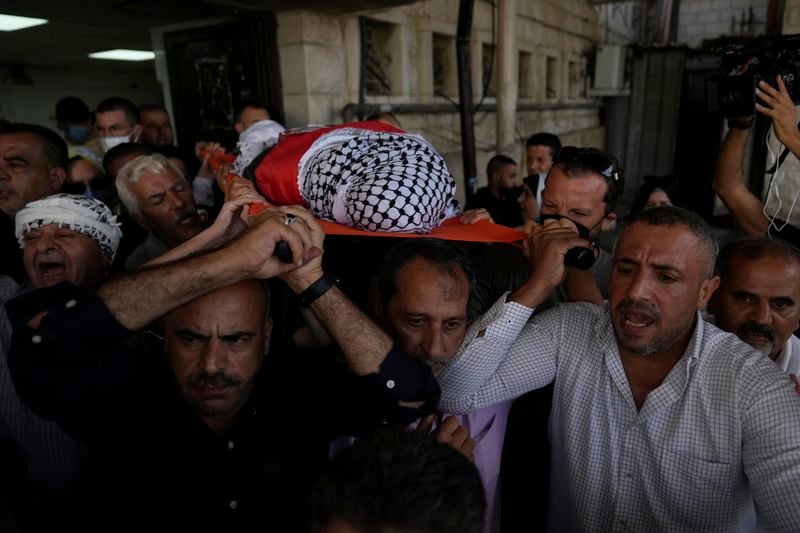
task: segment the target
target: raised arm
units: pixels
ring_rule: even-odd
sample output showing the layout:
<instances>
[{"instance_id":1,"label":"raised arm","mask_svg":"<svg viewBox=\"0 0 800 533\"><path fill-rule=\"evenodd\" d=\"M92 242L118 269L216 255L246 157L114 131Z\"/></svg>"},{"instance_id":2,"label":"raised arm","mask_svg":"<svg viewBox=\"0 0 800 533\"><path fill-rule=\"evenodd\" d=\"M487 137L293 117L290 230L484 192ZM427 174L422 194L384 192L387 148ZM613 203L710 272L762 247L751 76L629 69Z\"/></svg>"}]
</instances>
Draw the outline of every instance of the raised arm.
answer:
<instances>
[{"instance_id":1,"label":"raised arm","mask_svg":"<svg viewBox=\"0 0 800 533\"><path fill-rule=\"evenodd\" d=\"M590 245L578 236L576 228L569 220L557 220L550 220L532 230L528 238L530 250L531 276L518 290L499 301L471 327L457 355L438 377L442 391L441 409L454 413L465 413L517 397L531 390L545 386L554 379L560 332L560 312L556 310L544 313L528 323L533 310L542 303L563 280L565 275L564 256L571 247Z\"/></svg>"},{"instance_id":2,"label":"raised arm","mask_svg":"<svg viewBox=\"0 0 800 533\"><path fill-rule=\"evenodd\" d=\"M386 333L362 312L334 285L310 303L310 308L342 351L349 367L357 376L378 373L382 363L393 347L393 341ZM296 294L300 294L325 276L320 256L302 267L284 274L282 278ZM324 234L315 220L305 209L287 206L278 210L299 217L292 225L304 225L309 229L314 247L322 248Z\"/></svg>"},{"instance_id":3,"label":"raised arm","mask_svg":"<svg viewBox=\"0 0 800 533\"><path fill-rule=\"evenodd\" d=\"M715 192L730 211L735 221L747 235L760 236L766 234L768 221L762 210L762 202L745 186L744 165L744 158L747 144L751 130L733 127L728 132L722 144L712 184Z\"/></svg>"},{"instance_id":4,"label":"raised arm","mask_svg":"<svg viewBox=\"0 0 800 533\"><path fill-rule=\"evenodd\" d=\"M309 231L301 226L293 227L284 223L285 215L275 210L264 212L241 236L224 248L194 257L143 269L103 285L98 293L114 316L122 325L131 330L140 329L160 316L200 295L244 279L273 277L294 269L320 255L321 251L313 246ZM281 262L273 253L276 243L282 240L287 242L293 253L294 264Z\"/></svg>"}]
</instances>

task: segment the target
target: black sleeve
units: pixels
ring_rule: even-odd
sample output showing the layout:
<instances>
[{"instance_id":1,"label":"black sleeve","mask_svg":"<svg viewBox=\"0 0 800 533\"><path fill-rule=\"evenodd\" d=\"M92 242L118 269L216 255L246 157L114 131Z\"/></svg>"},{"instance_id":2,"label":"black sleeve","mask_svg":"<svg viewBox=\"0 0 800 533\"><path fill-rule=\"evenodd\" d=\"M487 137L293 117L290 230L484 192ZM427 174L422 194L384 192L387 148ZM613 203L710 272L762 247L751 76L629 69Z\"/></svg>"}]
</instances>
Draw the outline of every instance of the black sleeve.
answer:
<instances>
[{"instance_id":1,"label":"black sleeve","mask_svg":"<svg viewBox=\"0 0 800 533\"><path fill-rule=\"evenodd\" d=\"M65 283L53 287L29 292L9 302L6 307L14 330L8 357L9 369L19 395L40 417L56 421L77 440L85 441L95 436L100 427L108 428L124 409L128 409L137 401L130 384L137 382L136 373L141 371L123 341L131 332L118 323L99 297ZM27 325L30 319L43 311L48 312L35 330Z\"/></svg>"},{"instance_id":2,"label":"black sleeve","mask_svg":"<svg viewBox=\"0 0 800 533\"><path fill-rule=\"evenodd\" d=\"M341 434L363 436L379 428L389 426L402 427L436 410L440 396L440 388L428 365L422 361L412 358L395 345L388 354L377 373L361 376L354 375L346 365L329 353L311 355L306 351L298 355L298 361L303 361L303 369L300 373L306 383L305 390L311 392L304 398L315 407L322 423L321 428L329 439Z\"/></svg>"}]
</instances>

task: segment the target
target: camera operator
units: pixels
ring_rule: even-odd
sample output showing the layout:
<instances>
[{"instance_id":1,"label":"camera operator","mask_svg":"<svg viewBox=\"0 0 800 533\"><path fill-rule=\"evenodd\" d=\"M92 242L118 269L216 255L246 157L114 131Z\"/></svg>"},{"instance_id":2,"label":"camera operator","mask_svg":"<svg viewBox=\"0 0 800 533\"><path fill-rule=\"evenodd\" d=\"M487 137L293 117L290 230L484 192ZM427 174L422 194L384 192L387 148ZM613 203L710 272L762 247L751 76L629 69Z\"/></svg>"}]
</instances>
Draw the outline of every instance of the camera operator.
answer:
<instances>
[{"instance_id":1,"label":"camera operator","mask_svg":"<svg viewBox=\"0 0 800 533\"><path fill-rule=\"evenodd\" d=\"M744 182L744 155L756 116L728 118L729 130L722 145L713 181L713 189L730 211L735 221L748 236L762 236L770 234L791 242L796 245L800 245L800 229L776 220L770 229L770 220L765 213L761 200L747 188ZM779 142L796 158L800 159L800 130L798 130L795 106L781 76L777 75L776 80L777 88L763 81L759 81L756 91L756 111L770 118L772 122L772 129Z\"/></svg>"}]
</instances>

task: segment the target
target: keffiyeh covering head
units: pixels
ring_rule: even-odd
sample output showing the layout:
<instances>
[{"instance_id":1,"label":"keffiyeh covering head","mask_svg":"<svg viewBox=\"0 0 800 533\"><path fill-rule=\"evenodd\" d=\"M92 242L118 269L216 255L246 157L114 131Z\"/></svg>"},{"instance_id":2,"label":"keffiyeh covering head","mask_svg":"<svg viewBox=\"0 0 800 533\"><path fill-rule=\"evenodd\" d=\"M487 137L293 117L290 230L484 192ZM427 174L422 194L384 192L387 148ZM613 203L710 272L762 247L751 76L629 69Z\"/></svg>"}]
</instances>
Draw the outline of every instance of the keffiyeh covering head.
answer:
<instances>
[{"instance_id":1,"label":"keffiyeh covering head","mask_svg":"<svg viewBox=\"0 0 800 533\"><path fill-rule=\"evenodd\" d=\"M240 135L237 147L239 154L233 166L234 173L242 177L245 168L260 154L277 143L281 133L286 129L277 122L269 119L264 119L254 123Z\"/></svg>"},{"instance_id":2,"label":"keffiyeh covering head","mask_svg":"<svg viewBox=\"0 0 800 533\"><path fill-rule=\"evenodd\" d=\"M54 224L80 233L92 238L103 252L112 260L116 253L122 234L116 217L107 206L98 200L80 195L66 194L57 194L29 203L17 213L15 221L15 235L21 247L24 247L24 235L28 232L46 225Z\"/></svg>"},{"instance_id":3,"label":"keffiyeh covering head","mask_svg":"<svg viewBox=\"0 0 800 533\"><path fill-rule=\"evenodd\" d=\"M455 193L455 182L442 157L424 139L415 135L384 132L366 132L321 150L310 159L300 178L300 192L315 216L370 231L426 233L439 226L449 212Z\"/></svg>"}]
</instances>

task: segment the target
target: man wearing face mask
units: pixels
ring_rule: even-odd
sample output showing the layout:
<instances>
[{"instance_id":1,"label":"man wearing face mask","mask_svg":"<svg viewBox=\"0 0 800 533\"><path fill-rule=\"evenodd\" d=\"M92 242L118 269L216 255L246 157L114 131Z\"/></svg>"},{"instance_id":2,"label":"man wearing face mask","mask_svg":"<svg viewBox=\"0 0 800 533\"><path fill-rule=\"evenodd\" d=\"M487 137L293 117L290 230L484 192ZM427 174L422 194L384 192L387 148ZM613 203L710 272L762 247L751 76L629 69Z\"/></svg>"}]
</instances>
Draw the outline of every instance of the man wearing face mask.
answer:
<instances>
[{"instance_id":1,"label":"man wearing face mask","mask_svg":"<svg viewBox=\"0 0 800 533\"><path fill-rule=\"evenodd\" d=\"M69 147L80 146L85 145L89 139L91 115L89 108L80 98L73 96L69 96L63 98L57 102L55 112L58 129L61 132Z\"/></svg>"},{"instance_id":2,"label":"man wearing face mask","mask_svg":"<svg viewBox=\"0 0 800 533\"><path fill-rule=\"evenodd\" d=\"M139 141L141 134L140 116L137 108L133 103L126 99L118 97L112 97L99 102L95 114L96 129L99 136L101 145L104 152L108 152L113 147L123 143Z\"/></svg>"},{"instance_id":3,"label":"man wearing face mask","mask_svg":"<svg viewBox=\"0 0 800 533\"><path fill-rule=\"evenodd\" d=\"M613 210L624 189L624 181L616 158L598 149L568 146L561 149L556 155L542 194L542 202L539 219L566 218L575 223L584 238L594 242L602 232L611 228L617 217ZM595 258L589 270L578 269L568 261L567 276L559 292L562 299L595 300L599 297L607 298L611 267L611 255L594 245ZM582 287L591 286L592 277L600 295L573 297L574 292L587 292Z\"/></svg>"}]
</instances>

